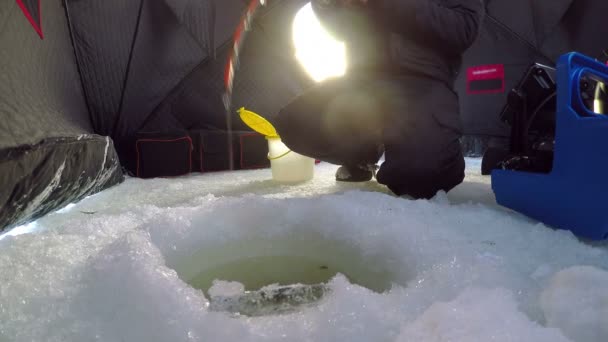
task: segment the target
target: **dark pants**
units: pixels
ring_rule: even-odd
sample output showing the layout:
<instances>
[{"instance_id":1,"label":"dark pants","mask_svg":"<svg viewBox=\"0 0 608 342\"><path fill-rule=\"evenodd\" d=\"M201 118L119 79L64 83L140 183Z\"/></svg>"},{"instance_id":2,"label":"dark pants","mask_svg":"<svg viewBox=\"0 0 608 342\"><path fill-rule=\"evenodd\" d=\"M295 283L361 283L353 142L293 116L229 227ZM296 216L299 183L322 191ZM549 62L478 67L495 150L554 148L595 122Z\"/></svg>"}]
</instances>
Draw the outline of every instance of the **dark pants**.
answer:
<instances>
[{"instance_id":1,"label":"dark pants","mask_svg":"<svg viewBox=\"0 0 608 342\"><path fill-rule=\"evenodd\" d=\"M330 80L316 86L284 108L274 120L276 128L284 143L296 152L331 163L349 166L375 164L384 151L386 158L377 175L378 182L387 186L397 195L409 195L416 198L431 198L440 190L448 191L462 182L464 175L464 161L459 142L461 132L457 95L443 83L432 79L415 77L390 78L372 77L349 77Z\"/></svg>"}]
</instances>

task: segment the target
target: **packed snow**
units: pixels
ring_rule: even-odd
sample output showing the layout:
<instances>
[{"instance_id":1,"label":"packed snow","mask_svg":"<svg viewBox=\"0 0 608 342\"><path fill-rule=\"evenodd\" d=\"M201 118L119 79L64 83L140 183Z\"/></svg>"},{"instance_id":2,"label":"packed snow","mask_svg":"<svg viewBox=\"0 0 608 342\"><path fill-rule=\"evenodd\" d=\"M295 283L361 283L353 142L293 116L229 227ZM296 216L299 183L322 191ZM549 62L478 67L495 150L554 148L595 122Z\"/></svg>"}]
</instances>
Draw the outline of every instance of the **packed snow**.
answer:
<instances>
[{"instance_id":1,"label":"packed snow","mask_svg":"<svg viewBox=\"0 0 608 342\"><path fill-rule=\"evenodd\" d=\"M377 341L564 341L608 341L608 244L581 241L566 231L557 231L496 205L488 177L479 175L479 160L469 158L466 182L446 195L442 192L430 201L396 197L374 181L363 184L343 184L334 182L335 165L318 164L313 181L298 185L281 185L271 181L270 170L238 171L153 180L128 179L125 183L43 217L0 238L0 342L96 341ZM250 299L261 305L288 296L289 306L274 310L239 309L240 302Z\"/></svg>"}]
</instances>

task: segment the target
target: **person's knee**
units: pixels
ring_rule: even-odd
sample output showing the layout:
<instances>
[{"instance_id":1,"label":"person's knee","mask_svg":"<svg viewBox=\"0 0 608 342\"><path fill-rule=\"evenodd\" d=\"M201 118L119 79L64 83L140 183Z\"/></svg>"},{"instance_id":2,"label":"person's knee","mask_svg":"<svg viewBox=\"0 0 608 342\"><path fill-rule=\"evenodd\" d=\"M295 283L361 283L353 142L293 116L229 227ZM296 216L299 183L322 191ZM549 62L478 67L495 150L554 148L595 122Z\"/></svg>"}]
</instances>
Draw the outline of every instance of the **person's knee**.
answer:
<instances>
[{"instance_id":1,"label":"person's knee","mask_svg":"<svg viewBox=\"0 0 608 342\"><path fill-rule=\"evenodd\" d=\"M299 112L294 112L290 107L282 109L273 119L272 123L277 133L281 138L283 142L293 150L300 151L307 148L310 143L307 135L305 134L306 130L299 129L297 128L302 127L302 118Z\"/></svg>"},{"instance_id":2,"label":"person's knee","mask_svg":"<svg viewBox=\"0 0 608 342\"><path fill-rule=\"evenodd\" d=\"M465 167L464 159L462 155L453 157L451 162L445 165L440 165L436 161L407 163L407 161L403 161L395 163L385 162L379 171L377 177L378 182L385 185L394 193L399 196L407 195L417 199L429 199L433 197L440 191L448 192L458 185L464 180L465 175L464 171Z\"/></svg>"}]
</instances>

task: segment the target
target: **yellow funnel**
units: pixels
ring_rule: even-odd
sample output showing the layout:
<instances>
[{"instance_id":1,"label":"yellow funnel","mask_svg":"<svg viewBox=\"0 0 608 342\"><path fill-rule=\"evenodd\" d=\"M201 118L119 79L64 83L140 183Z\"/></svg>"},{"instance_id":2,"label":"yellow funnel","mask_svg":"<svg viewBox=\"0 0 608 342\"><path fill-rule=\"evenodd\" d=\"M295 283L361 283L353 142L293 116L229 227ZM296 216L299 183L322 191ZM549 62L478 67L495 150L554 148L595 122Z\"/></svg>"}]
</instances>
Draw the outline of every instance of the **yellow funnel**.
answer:
<instances>
[{"instance_id":1,"label":"yellow funnel","mask_svg":"<svg viewBox=\"0 0 608 342\"><path fill-rule=\"evenodd\" d=\"M244 108L240 108L238 112L242 121L253 130L265 136L267 140L269 149L268 159L270 160L272 175L273 179L282 183L297 183L310 180L314 175L314 159L292 152L282 141L272 124L259 115Z\"/></svg>"},{"instance_id":2,"label":"yellow funnel","mask_svg":"<svg viewBox=\"0 0 608 342\"><path fill-rule=\"evenodd\" d=\"M251 111L246 110L244 107L238 110L241 120L248 126L253 130L263 135L268 138L280 138L276 131L273 125L261 116Z\"/></svg>"}]
</instances>

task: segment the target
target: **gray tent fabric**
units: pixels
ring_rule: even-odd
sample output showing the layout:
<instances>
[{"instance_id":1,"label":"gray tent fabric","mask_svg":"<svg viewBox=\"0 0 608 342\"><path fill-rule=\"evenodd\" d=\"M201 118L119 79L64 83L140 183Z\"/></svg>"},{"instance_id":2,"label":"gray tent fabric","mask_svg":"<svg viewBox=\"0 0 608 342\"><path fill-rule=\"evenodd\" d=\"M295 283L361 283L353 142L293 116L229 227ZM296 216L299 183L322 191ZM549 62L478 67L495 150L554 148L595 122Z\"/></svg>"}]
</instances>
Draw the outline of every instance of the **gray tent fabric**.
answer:
<instances>
[{"instance_id":1,"label":"gray tent fabric","mask_svg":"<svg viewBox=\"0 0 608 342\"><path fill-rule=\"evenodd\" d=\"M608 25L606 25L606 18L608 11L608 1L598 0L575 0L571 5L556 28L543 42L543 50L555 57L570 51L578 51L594 58L600 57L601 51L608 48Z\"/></svg>"},{"instance_id":2,"label":"gray tent fabric","mask_svg":"<svg viewBox=\"0 0 608 342\"><path fill-rule=\"evenodd\" d=\"M531 12L534 18L534 25L536 41L536 44L540 46L545 42L547 36L552 33L563 18L565 14L572 4L574 0L553 0L550 6L546 6L547 2L544 0L533 0L531 3L532 8Z\"/></svg>"},{"instance_id":3,"label":"gray tent fabric","mask_svg":"<svg viewBox=\"0 0 608 342\"><path fill-rule=\"evenodd\" d=\"M112 0L86 5L87 1L68 0L68 7L74 32L76 53L82 74L94 126L99 131L109 135L120 142L145 126L158 108L167 108L163 104L171 94L179 90L192 73L205 69L198 85L212 92L211 96L219 98L223 89L221 81L230 40L246 4L239 0L227 0L217 7L210 1L167 0L162 2L147 0L127 2ZM242 58L243 63L274 63L279 58L284 61L291 50L289 30L285 30L295 13L305 2L301 1L276 1L274 5L268 5L256 21L251 40L258 43L269 42L259 49L254 42L251 49L257 49L256 56ZM295 61L289 61L283 72L278 74L283 81L274 83L277 92L284 88L282 82L292 82ZM222 116L221 110L213 107L213 113L199 113L200 118ZM257 82L263 82L265 76L259 73L255 75ZM212 20L215 25L212 33L210 28L206 20ZM246 70L239 75L242 81L248 78ZM266 15L272 16L273 20L262 22ZM218 51L217 58L210 54L210 50ZM255 96L253 90L246 91L249 97ZM215 7L215 16L208 13ZM297 95L292 92L285 96L290 97ZM282 9L289 9L290 13L284 13ZM277 56L277 51L281 51L282 56ZM100 62L90 64L93 59ZM279 112L276 106L272 112Z\"/></svg>"},{"instance_id":4,"label":"gray tent fabric","mask_svg":"<svg viewBox=\"0 0 608 342\"><path fill-rule=\"evenodd\" d=\"M214 0L164 0L169 6L180 23L186 27L188 31L199 44L202 49L206 50L208 55L213 56L215 53L215 36L214 32L215 26L215 22L216 8Z\"/></svg>"},{"instance_id":5,"label":"gray tent fabric","mask_svg":"<svg viewBox=\"0 0 608 342\"><path fill-rule=\"evenodd\" d=\"M136 133L146 118L164 99L169 92L204 59L208 57L206 53L179 22L164 12L163 2L145 0L131 54L130 67L126 76L125 88L113 136L119 142L125 138Z\"/></svg>"},{"instance_id":6,"label":"gray tent fabric","mask_svg":"<svg viewBox=\"0 0 608 342\"><path fill-rule=\"evenodd\" d=\"M64 9L59 1L42 1L41 13L50 20L44 20L44 35L43 40L14 1L0 3L0 46L0 100L0 231L29 221L65 205L107 188L122 181L123 175L113 143L109 138L95 134L88 110L75 59Z\"/></svg>"},{"instance_id":7,"label":"gray tent fabric","mask_svg":"<svg viewBox=\"0 0 608 342\"><path fill-rule=\"evenodd\" d=\"M554 31L574 0L553 0L549 7L546 1L538 0L513 0L509 1L495 0L489 0L487 4L486 17L486 29L491 30L502 30L511 31L516 38L521 38L522 43L529 44L531 48L536 49L539 54L544 57L549 55L543 51L543 43L548 35Z\"/></svg>"},{"instance_id":8,"label":"gray tent fabric","mask_svg":"<svg viewBox=\"0 0 608 342\"><path fill-rule=\"evenodd\" d=\"M40 0L16 0L16 2L21 8L24 14L34 29L42 39L44 36L42 29L41 21L40 4Z\"/></svg>"},{"instance_id":9,"label":"gray tent fabric","mask_svg":"<svg viewBox=\"0 0 608 342\"><path fill-rule=\"evenodd\" d=\"M138 24L138 13L143 0L131 1L114 0L96 1L80 1L68 0L66 4L66 11L69 16L70 28L74 38L74 49L88 104L91 122L97 133L103 135L111 135L117 118L134 38Z\"/></svg>"},{"instance_id":10,"label":"gray tent fabric","mask_svg":"<svg viewBox=\"0 0 608 342\"><path fill-rule=\"evenodd\" d=\"M0 149L23 144L34 144L45 138L75 135L94 131L87 115L87 109L73 56L70 52L71 48L68 31L64 21L50 21L45 25L46 37L42 41L12 0L9 4L0 6L8 12L4 24L4 29L0 31L0 71ZM54 2L44 6L47 15L56 15L63 16L63 11L59 3Z\"/></svg>"},{"instance_id":11,"label":"gray tent fabric","mask_svg":"<svg viewBox=\"0 0 608 342\"><path fill-rule=\"evenodd\" d=\"M553 1L533 0L515 0L509 1L489 0L487 4L488 8L488 16L485 20L482 31L474 45L465 53L463 66L456 84L460 99L461 115L466 135L478 137L509 137L509 127L500 121L499 117L502 107L506 104L508 92L514 87L524 75L529 66L535 63L554 65L560 55L572 51L577 51L595 58L603 49L608 48L608 27L604 22L608 8L608 2L601 0L557 0ZM468 90L467 72L478 67L498 66L504 69L504 87L497 91L471 94Z\"/></svg>"}]
</instances>

